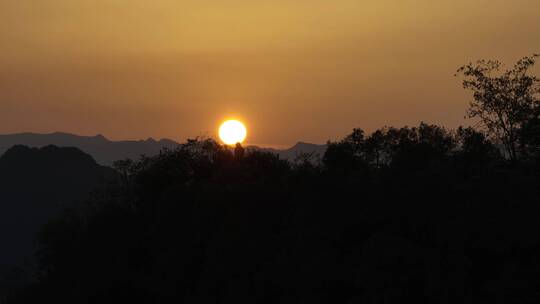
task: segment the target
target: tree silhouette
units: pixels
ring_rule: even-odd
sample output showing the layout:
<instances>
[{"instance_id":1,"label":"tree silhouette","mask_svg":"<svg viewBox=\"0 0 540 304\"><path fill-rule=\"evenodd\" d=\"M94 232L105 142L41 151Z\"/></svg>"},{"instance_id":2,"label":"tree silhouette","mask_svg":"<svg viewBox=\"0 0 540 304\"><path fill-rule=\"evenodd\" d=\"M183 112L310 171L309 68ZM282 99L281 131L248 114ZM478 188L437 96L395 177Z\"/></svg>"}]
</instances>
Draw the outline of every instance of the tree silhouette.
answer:
<instances>
[{"instance_id":1,"label":"tree silhouette","mask_svg":"<svg viewBox=\"0 0 540 304\"><path fill-rule=\"evenodd\" d=\"M457 71L464 76L463 87L472 91L474 99L470 104L468 115L472 118L479 118L482 124L492 136L502 143L509 158L515 160L521 157L520 144L520 130L528 121L537 117L536 110L540 102L538 95L540 92L539 79L528 74L539 55L533 55L519 60L512 69L499 73L502 65L499 61L481 60L474 64L467 64Z\"/></svg>"}]
</instances>

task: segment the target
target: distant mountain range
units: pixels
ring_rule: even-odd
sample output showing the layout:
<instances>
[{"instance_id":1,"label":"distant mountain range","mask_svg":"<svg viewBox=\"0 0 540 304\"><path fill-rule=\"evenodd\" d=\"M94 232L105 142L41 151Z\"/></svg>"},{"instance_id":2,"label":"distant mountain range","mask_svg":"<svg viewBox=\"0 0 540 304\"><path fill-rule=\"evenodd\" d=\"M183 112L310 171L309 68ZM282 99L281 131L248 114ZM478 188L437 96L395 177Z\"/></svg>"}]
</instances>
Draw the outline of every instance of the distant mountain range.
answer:
<instances>
[{"instance_id":1,"label":"distant mountain range","mask_svg":"<svg viewBox=\"0 0 540 304\"><path fill-rule=\"evenodd\" d=\"M101 135L93 136L81 136L72 134L56 132L48 134L24 133L5 135L0 135L0 155L10 148L15 145L23 145L31 147L43 147L49 145L54 145L60 147L75 147L89 154L99 163L103 165L111 165L114 161L127 158L138 159L142 154L149 155L154 155L164 148L173 149L179 144L171 140L164 139L157 141L150 138L146 140L132 141L112 141Z\"/></svg>"},{"instance_id":2,"label":"distant mountain range","mask_svg":"<svg viewBox=\"0 0 540 304\"><path fill-rule=\"evenodd\" d=\"M50 145L54 145L60 147L75 147L90 155L100 164L110 166L114 161L128 158L133 159L137 159L143 154L149 156L158 154L163 148L174 149L180 144L172 140L164 139L157 141L151 138L145 140L115 141L111 141L102 135L92 136L82 136L66 133L57 132L48 134L26 133L22 133L6 135L0 135L0 155L15 145L22 145L30 147L44 147ZM326 149L326 145L321 145L299 142L291 148L282 150L260 147L249 147L255 149L260 149L278 154L283 159L294 161L297 156L304 153L312 153L316 157L322 157Z\"/></svg>"},{"instance_id":3,"label":"distant mountain range","mask_svg":"<svg viewBox=\"0 0 540 304\"><path fill-rule=\"evenodd\" d=\"M253 146L248 147L248 148L261 150L277 154L283 159L291 161L295 161L297 158L303 154L310 154L316 159L322 157L326 151L327 145L322 145L302 142L298 142L297 144L288 149L284 149L280 150L281 149L265 148L261 147Z\"/></svg>"}]
</instances>

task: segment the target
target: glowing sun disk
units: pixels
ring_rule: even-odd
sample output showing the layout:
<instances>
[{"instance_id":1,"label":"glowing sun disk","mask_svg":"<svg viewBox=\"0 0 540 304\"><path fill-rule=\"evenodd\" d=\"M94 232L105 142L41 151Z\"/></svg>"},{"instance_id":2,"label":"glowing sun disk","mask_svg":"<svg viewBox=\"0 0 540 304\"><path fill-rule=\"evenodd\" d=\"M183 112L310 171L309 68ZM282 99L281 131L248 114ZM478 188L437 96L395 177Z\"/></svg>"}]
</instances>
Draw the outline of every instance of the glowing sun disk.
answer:
<instances>
[{"instance_id":1,"label":"glowing sun disk","mask_svg":"<svg viewBox=\"0 0 540 304\"><path fill-rule=\"evenodd\" d=\"M247 135L247 130L243 123L237 120L228 120L221 124L219 131L219 137L225 144L229 145L233 145L237 143L242 143L245 139Z\"/></svg>"}]
</instances>

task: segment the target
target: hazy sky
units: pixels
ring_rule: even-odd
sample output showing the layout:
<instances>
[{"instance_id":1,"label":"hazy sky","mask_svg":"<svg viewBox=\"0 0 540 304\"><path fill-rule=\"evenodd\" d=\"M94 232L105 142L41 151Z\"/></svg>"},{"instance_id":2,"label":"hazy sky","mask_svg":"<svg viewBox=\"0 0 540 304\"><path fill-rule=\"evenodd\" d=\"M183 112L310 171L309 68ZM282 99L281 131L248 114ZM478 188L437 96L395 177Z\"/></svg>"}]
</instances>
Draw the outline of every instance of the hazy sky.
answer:
<instances>
[{"instance_id":1,"label":"hazy sky","mask_svg":"<svg viewBox=\"0 0 540 304\"><path fill-rule=\"evenodd\" d=\"M230 116L243 118L249 127L249 143L287 146L299 140L318 142L343 137L355 126L370 130L386 125L398 126L416 124L421 120L453 127L462 124L469 97L453 74L459 66L480 58L497 58L510 64L520 57L540 51L540 0L184 0L0 0L0 133L65 131L86 135L103 134L111 139L168 138L179 140L199 135L215 135L219 121Z\"/></svg>"}]
</instances>

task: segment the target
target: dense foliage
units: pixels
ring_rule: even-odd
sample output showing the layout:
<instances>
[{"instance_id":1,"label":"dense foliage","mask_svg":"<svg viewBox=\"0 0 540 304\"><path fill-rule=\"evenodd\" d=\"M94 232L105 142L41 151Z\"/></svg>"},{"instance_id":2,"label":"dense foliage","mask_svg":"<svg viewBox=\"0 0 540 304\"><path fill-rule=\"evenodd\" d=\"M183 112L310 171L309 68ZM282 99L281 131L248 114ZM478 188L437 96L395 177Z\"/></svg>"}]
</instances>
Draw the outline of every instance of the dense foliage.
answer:
<instances>
[{"instance_id":1,"label":"dense foliage","mask_svg":"<svg viewBox=\"0 0 540 304\"><path fill-rule=\"evenodd\" d=\"M116 163L121 179L96 194L83 210L73 210L46 226L40 237L38 282L18 298L22 302L49 299L62 303L96 303L126 301L205 303L252 302L260 303L307 302L325 303L402 302L408 299L418 302L456 302L462 299L491 301L503 295L524 301L536 292L540 270L540 238L537 234L540 224L537 220L540 176L537 163L515 163L505 160L484 134L464 127L452 133L438 126L423 124L413 128L386 128L365 136L361 130L356 130L339 142L331 143L321 163L316 165L308 159L291 164L272 154L255 151L231 150L210 140L192 140L173 151L163 151L159 156Z\"/></svg>"}]
</instances>

